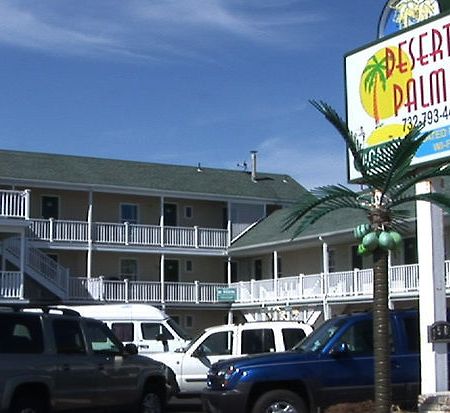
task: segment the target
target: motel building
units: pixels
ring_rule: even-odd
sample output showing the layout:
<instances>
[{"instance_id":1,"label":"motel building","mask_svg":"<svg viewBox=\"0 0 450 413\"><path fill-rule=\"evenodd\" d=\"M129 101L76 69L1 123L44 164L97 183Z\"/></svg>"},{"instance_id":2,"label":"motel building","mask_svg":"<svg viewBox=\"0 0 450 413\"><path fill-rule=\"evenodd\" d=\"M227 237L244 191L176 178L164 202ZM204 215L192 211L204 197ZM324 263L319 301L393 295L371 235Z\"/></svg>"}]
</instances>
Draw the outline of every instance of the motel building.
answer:
<instances>
[{"instance_id":1,"label":"motel building","mask_svg":"<svg viewBox=\"0 0 450 413\"><path fill-rule=\"evenodd\" d=\"M228 170L194 166L181 166L2 150L0 154L0 222L1 244L0 302L68 304L147 303L162 308L192 334L206 327L232 320L297 319L315 323L336 314L371 308L373 277L371 258L357 255L357 241L353 235L354 226L367 222L363 214L350 210L341 210L324 217L293 240L291 231L283 231L283 221L296 201L312 194L288 175L264 173L256 169L256 153L252 152L252 165L246 170ZM416 307L418 302L418 269L415 219L411 218L403 234L403 247L390 255L390 304L392 308ZM448 258L449 225L445 216L445 251ZM450 272L450 260L444 262L446 275ZM447 294L450 294L450 277L447 276Z\"/></svg>"}]
</instances>

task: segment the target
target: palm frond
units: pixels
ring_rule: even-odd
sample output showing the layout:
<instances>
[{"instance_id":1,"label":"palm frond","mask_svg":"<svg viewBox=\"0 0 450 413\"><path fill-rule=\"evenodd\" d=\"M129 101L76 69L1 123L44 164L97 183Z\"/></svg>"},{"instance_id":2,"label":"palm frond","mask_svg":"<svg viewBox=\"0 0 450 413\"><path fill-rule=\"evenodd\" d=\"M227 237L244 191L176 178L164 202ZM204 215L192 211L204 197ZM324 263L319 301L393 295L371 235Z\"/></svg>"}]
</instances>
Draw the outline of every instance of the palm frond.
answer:
<instances>
[{"instance_id":1,"label":"palm frond","mask_svg":"<svg viewBox=\"0 0 450 413\"><path fill-rule=\"evenodd\" d=\"M419 194L409 196L401 197L396 200L391 201L390 207L393 208L400 205L410 202L423 201L429 202L449 212L450 210L450 196L442 193L435 192L431 193Z\"/></svg>"},{"instance_id":2,"label":"palm frond","mask_svg":"<svg viewBox=\"0 0 450 413\"><path fill-rule=\"evenodd\" d=\"M297 236L309 226L325 215L333 211L344 208L360 209L367 210L367 207L362 204L359 200L360 194L342 185L332 185L315 188L311 191L316 199L307 199L298 203L286 218L283 224L283 231L296 226L293 236L293 238Z\"/></svg>"}]
</instances>

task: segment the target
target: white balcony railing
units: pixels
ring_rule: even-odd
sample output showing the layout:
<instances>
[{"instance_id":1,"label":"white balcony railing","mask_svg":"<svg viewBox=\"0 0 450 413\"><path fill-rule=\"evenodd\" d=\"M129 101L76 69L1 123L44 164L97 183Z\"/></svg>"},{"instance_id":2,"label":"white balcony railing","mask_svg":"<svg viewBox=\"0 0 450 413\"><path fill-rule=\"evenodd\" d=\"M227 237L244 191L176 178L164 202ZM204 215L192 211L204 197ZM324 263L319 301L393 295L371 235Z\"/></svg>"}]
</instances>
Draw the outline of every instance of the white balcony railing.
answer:
<instances>
[{"instance_id":1,"label":"white balcony railing","mask_svg":"<svg viewBox=\"0 0 450 413\"><path fill-rule=\"evenodd\" d=\"M259 305L295 303L318 304L325 302L338 302L342 303L356 299L369 302L373 295L373 269L357 270L350 271L304 275L299 275L274 279L255 280L237 282L230 285L221 283L183 282L166 282L163 289L158 281L127 281L107 280L102 277L90 278L72 278L70 282L69 295L70 300L84 300L88 299L104 301L112 301L166 303L201 303L205 304L218 303L218 288L233 287L236 291L236 299L233 303L245 305L252 304ZM389 271L389 281L391 298L417 297L418 287L418 264L391 267ZM450 263L446 262L445 266L447 276L450 268ZM447 289L450 294L450 284L447 280Z\"/></svg>"},{"instance_id":2,"label":"white balcony railing","mask_svg":"<svg viewBox=\"0 0 450 413\"><path fill-rule=\"evenodd\" d=\"M13 218L20 218L27 219L29 218L30 192L29 190L22 191L4 190L0 190L0 217Z\"/></svg>"},{"instance_id":3,"label":"white balcony railing","mask_svg":"<svg viewBox=\"0 0 450 413\"><path fill-rule=\"evenodd\" d=\"M0 271L0 297L7 299L19 299L23 298L23 276L21 272L17 271Z\"/></svg>"},{"instance_id":4,"label":"white balcony railing","mask_svg":"<svg viewBox=\"0 0 450 413\"><path fill-rule=\"evenodd\" d=\"M161 227L157 225L144 225L124 223L93 223L91 232L88 222L82 221L56 220L52 219L31 219L27 235L31 239L35 241L83 243L90 241L97 244L148 246L154 246L188 248L208 248L223 249L228 246L228 230L194 227Z\"/></svg>"}]
</instances>

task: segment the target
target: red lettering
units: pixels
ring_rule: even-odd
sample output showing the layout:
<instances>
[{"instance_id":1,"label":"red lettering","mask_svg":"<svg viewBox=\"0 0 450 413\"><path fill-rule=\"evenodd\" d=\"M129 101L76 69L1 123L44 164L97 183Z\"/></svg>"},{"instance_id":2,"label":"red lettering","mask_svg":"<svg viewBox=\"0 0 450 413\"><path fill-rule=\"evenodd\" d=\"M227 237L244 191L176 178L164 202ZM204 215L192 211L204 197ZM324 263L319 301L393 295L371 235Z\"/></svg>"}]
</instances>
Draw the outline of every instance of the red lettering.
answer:
<instances>
[{"instance_id":1,"label":"red lettering","mask_svg":"<svg viewBox=\"0 0 450 413\"><path fill-rule=\"evenodd\" d=\"M423 33L419 35L419 55L418 59L421 65L423 66L428 64L428 54L424 54L423 39L428 36L428 33Z\"/></svg>"},{"instance_id":2,"label":"red lettering","mask_svg":"<svg viewBox=\"0 0 450 413\"><path fill-rule=\"evenodd\" d=\"M398 63L396 67L399 69L400 73L404 73L407 72L407 65L408 65L407 61L403 61L402 47L406 45L406 43L408 42L404 41L400 43L399 42L398 48L399 46L398 55Z\"/></svg>"},{"instance_id":3,"label":"red lettering","mask_svg":"<svg viewBox=\"0 0 450 413\"><path fill-rule=\"evenodd\" d=\"M390 78L394 70L395 66L395 53L388 47L386 48L385 49L386 71L386 78Z\"/></svg>"},{"instance_id":4,"label":"red lettering","mask_svg":"<svg viewBox=\"0 0 450 413\"><path fill-rule=\"evenodd\" d=\"M395 116L399 115L398 114L398 112L402 105L403 101L403 92L402 88L398 84L394 84L393 87L394 106Z\"/></svg>"},{"instance_id":5,"label":"red lettering","mask_svg":"<svg viewBox=\"0 0 450 413\"><path fill-rule=\"evenodd\" d=\"M409 112L417 110L417 93L415 79L414 80L413 78L408 80L406 85L407 95L407 100L404 106L408 109L408 113Z\"/></svg>"},{"instance_id":6,"label":"red lettering","mask_svg":"<svg viewBox=\"0 0 450 413\"><path fill-rule=\"evenodd\" d=\"M443 59L442 42L442 36L441 34L438 30L434 29L432 31L432 51L430 55L433 59L434 62L436 62L438 57L441 61Z\"/></svg>"}]
</instances>

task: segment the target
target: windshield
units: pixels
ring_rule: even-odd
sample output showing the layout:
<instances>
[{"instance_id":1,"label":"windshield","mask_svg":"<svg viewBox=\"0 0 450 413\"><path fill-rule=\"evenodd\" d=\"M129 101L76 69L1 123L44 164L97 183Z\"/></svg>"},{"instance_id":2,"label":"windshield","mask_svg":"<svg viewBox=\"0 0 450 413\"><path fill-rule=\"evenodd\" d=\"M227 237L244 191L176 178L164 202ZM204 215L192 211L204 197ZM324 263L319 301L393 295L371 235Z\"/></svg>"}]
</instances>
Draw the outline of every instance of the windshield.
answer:
<instances>
[{"instance_id":1,"label":"windshield","mask_svg":"<svg viewBox=\"0 0 450 413\"><path fill-rule=\"evenodd\" d=\"M312 333L292 348L292 351L311 352L320 352L340 328L340 327L344 322L344 320L328 320Z\"/></svg>"},{"instance_id":2,"label":"windshield","mask_svg":"<svg viewBox=\"0 0 450 413\"><path fill-rule=\"evenodd\" d=\"M191 338L186 332L177 322L170 318L167 321L169 326L172 328L179 337L187 341L189 341Z\"/></svg>"}]
</instances>

